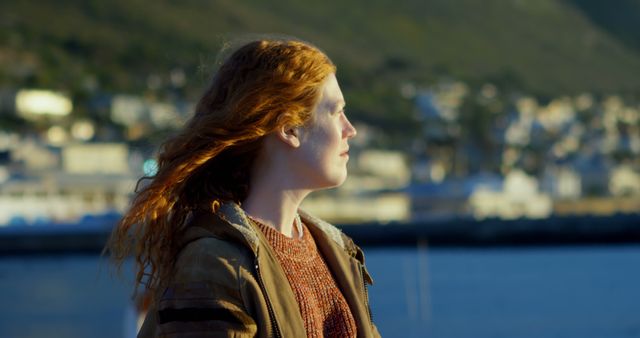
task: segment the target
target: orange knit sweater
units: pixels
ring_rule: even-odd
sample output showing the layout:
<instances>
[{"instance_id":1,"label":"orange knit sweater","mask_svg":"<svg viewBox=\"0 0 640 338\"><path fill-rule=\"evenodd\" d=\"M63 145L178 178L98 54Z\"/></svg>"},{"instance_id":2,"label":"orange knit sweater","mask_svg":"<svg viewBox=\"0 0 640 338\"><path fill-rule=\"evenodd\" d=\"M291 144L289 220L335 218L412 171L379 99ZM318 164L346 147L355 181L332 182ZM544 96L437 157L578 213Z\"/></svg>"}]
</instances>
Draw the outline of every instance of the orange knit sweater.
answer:
<instances>
[{"instance_id":1,"label":"orange knit sweater","mask_svg":"<svg viewBox=\"0 0 640 338\"><path fill-rule=\"evenodd\" d=\"M355 321L347 303L318 249L307 227L303 224L303 238L288 238L274 228L255 221L258 226L265 235L270 245L274 250L279 261L294 292L304 323L308 337L356 337L357 333Z\"/></svg>"}]
</instances>

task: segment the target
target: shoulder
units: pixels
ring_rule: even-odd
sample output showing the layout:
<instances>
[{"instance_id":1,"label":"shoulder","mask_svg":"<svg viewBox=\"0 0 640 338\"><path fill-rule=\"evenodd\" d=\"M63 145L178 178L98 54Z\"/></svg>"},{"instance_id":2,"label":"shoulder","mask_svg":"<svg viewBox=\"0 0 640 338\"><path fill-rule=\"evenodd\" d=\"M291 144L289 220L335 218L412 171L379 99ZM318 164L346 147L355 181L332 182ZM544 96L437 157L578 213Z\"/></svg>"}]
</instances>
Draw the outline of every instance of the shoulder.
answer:
<instances>
[{"instance_id":1,"label":"shoulder","mask_svg":"<svg viewBox=\"0 0 640 338\"><path fill-rule=\"evenodd\" d=\"M212 237L202 237L189 242L180 252L175 263L174 270L160 298L158 309L182 308L203 306L210 307L221 301L225 301L235 304L240 308L243 304L240 286L246 276L241 271L243 267L252 261L243 248L231 242Z\"/></svg>"},{"instance_id":2,"label":"shoulder","mask_svg":"<svg viewBox=\"0 0 640 338\"><path fill-rule=\"evenodd\" d=\"M237 278L238 269L243 266L251 265L253 260L250 251L241 245L233 242L213 237L202 237L187 243L178 255L175 265L175 273L173 277L175 282L186 281L219 279L226 276L233 279Z\"/></svg>"},{"instance_id":3,"label":"shoulder","mask_svg":"<svg viewBox=\"0 0 640 338\"><path fill-rule=\"evenodd\" d=\"M150 315L145 322L147 327L147 336L155 336L156 332L162 337L199 337L204 331L211 332L212 336L233 336L253 336L256 331L256 323L246 309L242 286L244 278L239 268L251 260L242 247L231 242L213 237L201 237L188 242L180 252L177 258L174 271Z\"/></svg>"},{"instance_id":4,"label":"shoulder","mask_svg":"<svg viewBox=\"0 0 640 338\"><path fill-rule=\"evenodd\" d=\"M324 234L326 238L334 243L344 250L348 254L364 263L364 258L359 258L362 254L362 250L356 245L352 239L336 226L304 211L300 210L299 213L305 223L319 230Z\"/></svg>"},{"instance_id":5,"label":"shoulder","mask_svg":"<svg viewBox=\"0 0 640 338\"><path fill-rule=\"evenodd\" d=\"M327 238L333 241L341 247L344 248L345 246L345 242L344 240L346 236L342 232L342 231L335 226L321 219L302 210L299 210L299 214L302 219L306 224L311 226L320 230L324 233Z\"/></svg>"}]
</instances>

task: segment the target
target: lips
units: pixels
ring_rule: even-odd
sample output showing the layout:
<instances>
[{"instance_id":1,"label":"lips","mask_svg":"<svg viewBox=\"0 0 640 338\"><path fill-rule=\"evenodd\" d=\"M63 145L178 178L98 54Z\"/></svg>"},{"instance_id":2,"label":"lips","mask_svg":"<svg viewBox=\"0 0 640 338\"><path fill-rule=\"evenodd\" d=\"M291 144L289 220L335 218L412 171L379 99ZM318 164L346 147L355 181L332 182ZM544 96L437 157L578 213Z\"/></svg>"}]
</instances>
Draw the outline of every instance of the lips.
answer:
<instances>
[{"instance_id":1,"label":"lips","mask_svg":"<svg viewBox=\"0 0 640 338\"><path fill-rule=\"evenodd\" d=\"M347 156L349 153L349 148L348 148L339 154L341 155L339 156Z\"/></svg>"}]
</instances>

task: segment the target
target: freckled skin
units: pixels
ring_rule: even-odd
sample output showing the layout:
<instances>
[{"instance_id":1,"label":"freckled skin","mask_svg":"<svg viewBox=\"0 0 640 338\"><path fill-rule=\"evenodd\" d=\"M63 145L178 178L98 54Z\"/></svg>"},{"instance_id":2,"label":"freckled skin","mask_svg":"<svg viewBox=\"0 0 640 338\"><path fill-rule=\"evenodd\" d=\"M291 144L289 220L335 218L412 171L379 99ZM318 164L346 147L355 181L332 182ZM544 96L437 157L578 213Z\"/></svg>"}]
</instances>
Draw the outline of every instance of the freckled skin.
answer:
<instances>
[{"instance_id":1,"label":"freckled skin","mask_svg":"<svg viewBox=\"0 0 640 338\"><path fill-rule=\"evenodd\" d=\"M300 130L300 146L297 152L300 163L300 169L305 171L309 179L310 188L321 189L339 186L345 181L347 174L346 166L348 159L344 154L348 147L348 140L356 135L356 131L347 118L344 112L345 101L335 76L331 73L323 84L320 98L312 113L313 119L309 124Z\"/></svg>"}]
</instances>

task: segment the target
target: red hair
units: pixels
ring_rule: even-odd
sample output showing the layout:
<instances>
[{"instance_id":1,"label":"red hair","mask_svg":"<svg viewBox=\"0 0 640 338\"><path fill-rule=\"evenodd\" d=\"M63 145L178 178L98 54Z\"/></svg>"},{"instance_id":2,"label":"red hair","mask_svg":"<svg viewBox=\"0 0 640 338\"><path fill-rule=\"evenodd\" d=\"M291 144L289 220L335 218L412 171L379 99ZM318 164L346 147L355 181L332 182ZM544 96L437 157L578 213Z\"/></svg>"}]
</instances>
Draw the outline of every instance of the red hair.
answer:
<instances>
[{"instance_id":1,"label":"red hair","mask_svg":"<svg viewBox=\"0 0 640 338\"><path fill-rule=\"evenodd\" d=\"M250 187L249 172L261 146L263 137L283 126L302 126L311 119L311 112L319 97L321 85L325 78L335 71L335 66L323 52L307 43L293 40L260 40L242 46L229 56L216 73L211 84L197 104L195 114L179 134L166 142L160 150L158 171L147 186L137 193L129 210L115 227L106 247L118 267L129 256L134 254L137 265L136 281L145 285L146 289L157 290L166 281L171 272L179 250L178 243L179 236L191 211L202 208L214 211L221 201L232 201L239 203L245 199Z\"/></svg>"}]
</instances>

